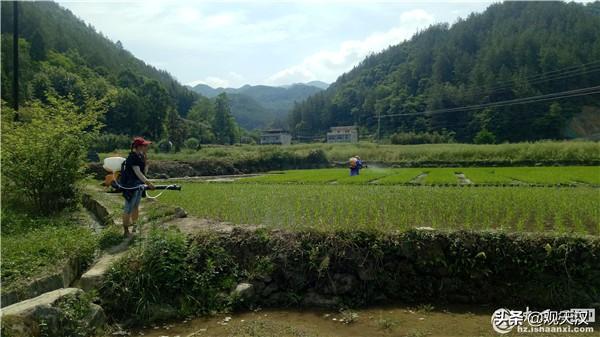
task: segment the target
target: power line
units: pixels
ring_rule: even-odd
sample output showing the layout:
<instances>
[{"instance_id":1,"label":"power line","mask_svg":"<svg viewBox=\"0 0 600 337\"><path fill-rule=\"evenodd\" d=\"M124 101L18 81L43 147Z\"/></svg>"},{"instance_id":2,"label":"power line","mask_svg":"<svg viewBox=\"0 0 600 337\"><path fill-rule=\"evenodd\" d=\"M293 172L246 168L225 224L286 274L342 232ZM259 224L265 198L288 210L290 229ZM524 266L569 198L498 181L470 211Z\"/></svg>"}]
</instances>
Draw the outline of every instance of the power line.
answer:
<instances>
[{"instance_id":1,"label":"power line","mask_svg":"<svg viewBox=\"0 0 600 337\"><path fill-rule=\"evenodd\" d=\"M552 75L552 76L529 80L526 77L525 79L528 85L537 84L545 82L563 79L578 76L584 75L600 71L600 65L598 65L588 68L590 69L579 69L573 70L566 72ZM477 95L484 93L491 94L500 91L505 91L515 86L512 83L507 85L501 86L497 86L485 89L478 90L473 93ZM485 90L488 92L483 92Z\"/></svg>"},{"instance_id":2,"label":"power line","mask_svg":"<svg viewBox=\"0 0 600 337\"><path fill-rule=\"evenodd\" d=\"M587 68L585 67L595 68L600 65L600 60L590 62L571 66L547 72L528 76L524 77L523 80L532 81L537 81L541 79L545 80L545 77L552 76L552 77L557 76L563 75L571 72L578 71L586 71L590 69L582 69L582 67ZM513 79L508 80L497 82L491 88L487 88L487 90L509 86L511 86L514 81Z\"/></svg>"},{"instance_id":3,"label":"power line","mask_svg":"<svg viewBox=\"0 0 600 337\"><path fill-rule=\"evenodd\" d=\"M460 111L467 111L490 107L532 103L554 99L559 99L576 96L599 93L600 91L600 86L595 86L584 88L547 94L515 99L494 102L460 107L444 109L433 110L420 112L410 113L391 114L385 115L379 115L378 118L396 117L403 116L429 115Z\"/></svg>"}]
</instances>

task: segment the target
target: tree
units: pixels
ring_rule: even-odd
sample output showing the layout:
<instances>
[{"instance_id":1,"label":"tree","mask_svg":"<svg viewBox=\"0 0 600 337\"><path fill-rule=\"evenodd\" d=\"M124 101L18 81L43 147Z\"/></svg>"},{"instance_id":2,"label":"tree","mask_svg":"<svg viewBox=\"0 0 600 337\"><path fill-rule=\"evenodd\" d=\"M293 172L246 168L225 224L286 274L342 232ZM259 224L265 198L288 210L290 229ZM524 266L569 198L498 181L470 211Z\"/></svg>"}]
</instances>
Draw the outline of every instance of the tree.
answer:
<instances>
[{"instance_id":1,"label":"tree","mask_svg":"<svg viewBox=\"0 0 600 337\"><path fill-rule=\"evenodd\" d=\"M474 144L493 144L497 141L495 135L486 129L481 129L475 136L473 140Z\"/></svg>"},{"instance_id":2,"label":"tree","mask_svg":"<svg viewBox=\"0 0 600 337\"><path fill-rule=\"evenodd\" d=\"M2 174L7 178L2 181L10 181L10 196L21 205L29 206L33 212L46 215L56 213L69 206L76 204L78 195L78 182L85 177L85 158L89 145L97 136L100 127L99 118L104 111L99 104L88 103L89 108L85 113L80 113L74 103L54 97L48 97L48 104L42 105L39 101L23 107L21 113L27 116L27 120L18 122L13 121L14 111L7 107L2 106L2 141L3 145L2 156ZM7 189L3 188L3 196Z\"/></svg>"},{"instance_id":3,"label":"tree","mask_svg":"<svg viewBox=\"0 0 600 337\"><path fill-rule=\"evenodd\" d=\"M108 131L117 134L127 134L131 135L136 134L142 134L144 129L147 117L147 113L143 108L142 100L131 90L126 88L124 89L116 89L109 93L108 98L109 104L105 119Z\"/></svg>"},{"instance_id":4,"label":"tree","mask_svg":"<svg viewBox=\"0 0 600 337\"><path fill-rule=\"evenodd\" d=\"M555 102L550 105L548 112L535 122L536 130L539 135L543 138L548 139L556 139L561 137L562 128L565 123L565 119L562 112L562 108L558 102Z\"/></svg>"},{"instance_id":5,"label":"tree","mask_svg":"<svg viewBox=\"0 0 600 337\"><path fill-rule=\"evenodd\" d=\"M38 61L45 60L47 51L45 42L42 36L39 31L40 30L36 30L32 38L31 43L30 55L33 60Z\"/></svg>"},{"instance_id":6,"label":"tree","mask_svg":"<svg viewBox=\"0 0 600 337\"><path fill-rule=\"evenodd\" d=\"M164 122L168 111L175 108L174 104L168 95L167 91L160 85L158 81L152 80L148 80L139 88L140 96L143 101L143 108L148 115L148 118L145 125L145 129L149 137L157 139L162 135Z\"/></svg>"},{"instance_id":7,"label":"tree","mask_svg":"<svg viewBox=\"0 0 600 337\"><path fill-rule=\"evenodd\" d=\"M228 99L226 93L222 93L217 96L214 104L215 116L213 123L213 129L217 142L221 144L232 144L235 142L237 133L237 127L234 120L231 115Z\"/></svg>"},{"instance_id":8,"label":"tree","mask_svg":"<svg viewBox=\"0 0 600 337\"><path fill-rule=\"evenodd\" d=\"M206 97L202 96L196 100L196 101L190 109L187 114L187 119L192 120L198 122L206 122L210 123L214 120L215 114L214 106L212 102Z\"/></svg>"},{"instance_id":9,"label":"tree","mask_svg":"<svg viewBox=\"0 0 600 337\"><path fill-rule=\"evenodd\" d=\"M184 142L187 136L187 132L185 124L179 115L176 109L170 107L168 111L167 125L167 129L169 136L169 140L173 143L175 151L179 152L184 144Z\"/></svg>"},{"instance_id":10,"label":"tree","mask_svg":"<svg viewBox=\"0 0 600 337\"><path fill-rule=\"evenodd\" d=\"M475 14L452 25L436 25L417 33L409 40L368 57L353 69L340 77L325 91L312 96L295 106L290 117L294 133L309 136L322 134L330 126L353 122L375 134L377 127L377 114L391 114L396 116L382 119L381 128L383 135L398 132L410 132L417 116L425 116L428 124L418 132L435 132L445 129L456 132L456 141L472 141L482 128L493 133L497 141L527 141L545 138L560 138L569 116L565 111L576 112L591 101L589 97L572 98L562 106L563 113L549 112L545 104L531 103L492 108L485 120L471 109L459 108L570 90L593 85L600 80L600 75L584 71L584 64L595 62L600 54L600 33L600 21L596 12L586 10L586 6L562 3L505 2L490 6L483 13ZM564 73L564 69L571 69L569 76L556 80L556 73ZM432 114L420 112L453 109Z\"/></svg>"}]
</instances>

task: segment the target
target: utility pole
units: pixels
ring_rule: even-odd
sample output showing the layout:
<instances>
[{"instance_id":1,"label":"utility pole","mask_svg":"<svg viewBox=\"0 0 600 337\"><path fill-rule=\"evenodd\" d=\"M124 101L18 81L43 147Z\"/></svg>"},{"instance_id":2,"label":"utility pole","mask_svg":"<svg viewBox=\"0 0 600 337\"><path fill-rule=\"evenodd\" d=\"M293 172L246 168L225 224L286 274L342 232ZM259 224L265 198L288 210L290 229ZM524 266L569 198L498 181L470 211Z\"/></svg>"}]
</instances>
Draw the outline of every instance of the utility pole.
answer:
<instances>
[{"instance_id":1,"label":"utility pole","mask_svg":"<svg viewBox=\"0 0 600 337\"><path fill-rule=\"evenodd\" d=\"M18 1L13 1L13 91L14 109L16 112L15 116L15 120L19 119L18 113L19 103L19 58L18 51L19 53L18 45L19 41L18 8Z\"/></svg>"}]
</instances>

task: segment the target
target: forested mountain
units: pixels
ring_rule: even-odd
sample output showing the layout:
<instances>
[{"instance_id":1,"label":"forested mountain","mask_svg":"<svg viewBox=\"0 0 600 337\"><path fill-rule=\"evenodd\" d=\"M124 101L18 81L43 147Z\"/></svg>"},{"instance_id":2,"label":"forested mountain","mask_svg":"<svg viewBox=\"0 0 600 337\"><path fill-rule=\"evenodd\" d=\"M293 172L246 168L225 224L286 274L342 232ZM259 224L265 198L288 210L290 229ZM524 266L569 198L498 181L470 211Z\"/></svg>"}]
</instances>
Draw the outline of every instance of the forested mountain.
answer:
<instances>
[{"instance_id":1,"label":"forested mountain","mask_svg":"<svg viewBox=\"0 0 600 337\"><path fill-rule=\"evenodd\" d=\"M323 91L317 85L321 86L328 85L323 82L315 81L315 85L298 83L289 86L279 87L260 85L253 86L249 85L245 85L239 88L213 88L204 84L198 84L191 89L196 92L207 97L214 97L221 93L225 93L230 97L232 114L240 125L247 129L262 128L266 127L278 119L285 119L293 107L295 102L301 102L311 95Z\"/></svg>"},{"instance_id":2,"label":"forested mountain","mask_svg":"<svg viewBox=\"0 0 600 337\"><path fill-rule=\"evenodd\" d=\"M313 86L323 89L327 89L329 86L329 84L328 83L316 80L315 81L311 81L306 83L306 85Z\"/></svg>"},{"instance_id":3,"label":"forested mountain","mask_svg":"<svg viewBox=\"0 0 600 337\"><path fill-rule=\"evenodd\" d=\"M562 138L568 121L586 106L600 106L600 94L588 95L559 99L554 96L545 96L546 100L538 99L533 103L498 106L480 106L484 104L561 92L600 85L600 2L584 4L556 2L507 2L492 5L482 14L474 14L451 25L439 24L417 33L410 40L368 57L352 70L342 75L325 91L312 96L294 108L290 116L290 126L295 133L306 136L320 134L330 126L341 125L359 125L364 133L377 134L378 118L381 114L381 134L438 132L453 135L458 141L471 141L479 135L490 141L516 141L555 138Z\"/></svg>"},{"instance_id":4,"label":"forested mountain","mask_svg":"<svg viewBox=\"0 0 600 337\"><path fill-rule=\"evenodd\" d=\"M20 105L35 100L44 102L51 96L74 100L83 112L89 102L105 102L107 109L104 119L105 127L103 132L118 134L147 136L154 140L168 138L180 146L187 137L195 137L205 141L214 140L219 132L214 119L192 121L185 119L189 111L201 96L182 85L165 71L156 69L133 56L119 41L113 42L96 31L69 11L52 2L19 2L19 21ZM14 101L12 91L13 61L12 47L13 19L13 2L2 2L2 79L2 100L10 104ZM222 104L221 112L226 120L231 120L227 106ZM227 139L234 139L236 135L232 134Z\"/></svg>"}]
</instances>

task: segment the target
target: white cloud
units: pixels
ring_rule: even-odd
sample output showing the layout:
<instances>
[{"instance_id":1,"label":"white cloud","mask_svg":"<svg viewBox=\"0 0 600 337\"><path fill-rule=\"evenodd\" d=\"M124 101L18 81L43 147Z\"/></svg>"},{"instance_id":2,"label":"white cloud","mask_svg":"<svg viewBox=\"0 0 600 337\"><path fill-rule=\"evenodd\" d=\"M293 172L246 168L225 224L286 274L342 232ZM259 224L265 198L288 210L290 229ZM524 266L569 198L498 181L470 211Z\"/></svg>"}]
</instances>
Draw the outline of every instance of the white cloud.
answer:
<instances>
[{"instance_id":1,"label":"white cloud","mask_svg":"<svg viewBox=\"0 0 600 337\"><path fill-rule=\"evenodd\" d=\"M374 33L362 40L350 40L342 42L336 50L323 50L306 57L302 62L279 71L267 78L265 82L273 85L277 85L315 80L323 80L327 82L333 82L341 74L349 70L368 55L379 51L408 39L418 30L426 27L434 22L434 16L421 9L410 10L400 15L400 24L387 31Z\"/></svg>"},{"instance_id":2,"label":"white cloud","mask_svg":"<svg viewBox=\"0 0 600 337\"><path fill-rule=\"evenodd\" d=\"M242 75L235 72L229 72L226 77L209 76L202 79L197 80L185 83L190 86L194 86L198 84L205 84L215 88L221 87L225 88L230 87L239 87L246 83L244 81L247 79Z\"/></svg>"}]
</instances>

